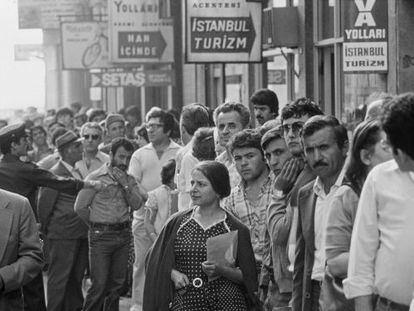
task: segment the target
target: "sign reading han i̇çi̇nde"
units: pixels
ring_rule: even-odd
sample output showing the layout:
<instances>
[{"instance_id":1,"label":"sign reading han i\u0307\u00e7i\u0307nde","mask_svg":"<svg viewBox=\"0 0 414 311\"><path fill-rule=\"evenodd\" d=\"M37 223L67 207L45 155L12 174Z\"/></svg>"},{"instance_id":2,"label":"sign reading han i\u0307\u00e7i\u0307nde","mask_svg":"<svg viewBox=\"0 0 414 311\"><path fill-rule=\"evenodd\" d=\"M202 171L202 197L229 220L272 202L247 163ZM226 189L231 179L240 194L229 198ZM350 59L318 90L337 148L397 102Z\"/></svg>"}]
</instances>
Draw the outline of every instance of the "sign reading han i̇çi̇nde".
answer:
<instances>
[{"instance_id":1,"label":"sign reading han i\u0307\u00e7i\u0307nde","mask_svg":"<svg viewBox=\"0 0 414 311\"><path fill-rule=\"evenodd\" d=\"M190 63L221 62L260 62L262 59L261 28L262 30L262 1L244 0L186 0L186 61Z\"/></svg>"},{"instance_id":2,"label":"sign reading han i\u0307\u00e7i\u0307nde","mask_svg":"<svg viewBox=\"0 0 414 311\"><path fill-rule=\"evenodd\" d=\"M343 70L345 73L358 72L384 72L388 70L388 0L348 0L343 2L345 6L344 23L343 63Z\"/></svg>"},{"instance_id":3,"label":"sign reading han i\u0307\u00e7i\u0307nde","mask_svg":"<svg viewBox=\"0 0 414 311\"><path fill-rule=\"evenodd\" d=\"M108 5L109 14L110 60L116 63L170 63L174 61L173 47L173 20L170 18L162 18L163 15L167 15L160 6L158 0L109 0Z\"/></svg>"}]
</instances>

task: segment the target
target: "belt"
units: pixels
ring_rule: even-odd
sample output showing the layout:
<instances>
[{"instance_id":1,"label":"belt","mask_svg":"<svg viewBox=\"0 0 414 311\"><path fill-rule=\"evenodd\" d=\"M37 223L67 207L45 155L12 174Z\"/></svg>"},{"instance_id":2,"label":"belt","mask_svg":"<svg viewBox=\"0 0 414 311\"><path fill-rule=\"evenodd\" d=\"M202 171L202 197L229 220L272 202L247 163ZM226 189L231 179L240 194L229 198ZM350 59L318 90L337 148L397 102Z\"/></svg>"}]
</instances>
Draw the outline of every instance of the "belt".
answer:
<instances>
[{"instance_id":1,"label":"belt","mask_svg":"<svg viewBox=\"0 0 414 311\"><path fill-rule=\"evenodd\" d=\"M129 221L125 221L127 222L109 224L107 223L90 223L90 226L92 230L109 231L120 231L125 229L130 228L130 223Z\"/></svg>"},{"instance_id":2,"label":"belt","mask_svg":"<svg viewBox=\"0 0 414 311\"><path fill-rule=\"evenodd\" d=\"M409 306L397 303L390 300L384 297L378 296L378 302L383 304L387 306L389 310L407 311L409 311Z\"/></svg>"}]
</instances>

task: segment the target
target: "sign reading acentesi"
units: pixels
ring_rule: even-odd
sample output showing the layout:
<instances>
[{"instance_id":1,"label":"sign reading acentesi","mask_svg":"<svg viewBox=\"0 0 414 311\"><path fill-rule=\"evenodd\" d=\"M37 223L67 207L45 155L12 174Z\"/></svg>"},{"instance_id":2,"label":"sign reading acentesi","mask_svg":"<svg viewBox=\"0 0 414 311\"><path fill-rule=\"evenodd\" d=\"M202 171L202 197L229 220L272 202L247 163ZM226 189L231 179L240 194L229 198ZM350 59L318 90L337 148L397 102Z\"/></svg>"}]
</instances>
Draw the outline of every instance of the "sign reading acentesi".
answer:
<instances>
[{"instance_id":1,"label":"sign reading acentesi","mask_svg":"<svg viewBox=\"0 0 414 311\"><path fill-rule=\"evenodd\" d=\"M262 46L261 42L262 16L262 1L244 0L239 0L234 2L226 1L215 1L210 3L200 0L186 0L186 61L190 63L221 62L260 62L262 57L261 50Z\"/></svg>"}]
</instances>

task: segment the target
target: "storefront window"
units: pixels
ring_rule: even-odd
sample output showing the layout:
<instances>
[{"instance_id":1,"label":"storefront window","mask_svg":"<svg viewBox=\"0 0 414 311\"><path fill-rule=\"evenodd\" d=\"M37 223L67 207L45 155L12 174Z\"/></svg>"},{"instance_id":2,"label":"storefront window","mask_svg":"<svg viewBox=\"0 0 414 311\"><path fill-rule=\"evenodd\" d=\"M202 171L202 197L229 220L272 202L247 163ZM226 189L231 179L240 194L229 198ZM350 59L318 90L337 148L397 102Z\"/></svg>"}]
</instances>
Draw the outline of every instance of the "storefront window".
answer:
<instances>
[{"instance_id":1,"label":"storefront window","mask_svg":"<svg viewBox=\"0 0 414 311\"><path fill-rule=\"evenodd\" d=\"M342 107L342 122L346 125L349 130L353 130L357 124L363 120L366 110L366 100L371 94L376 93L386 92L387 88L387 74L370 73L372 74L344 74L344 101Z\"/></svg>"},{"instance_id":2,"label":"storefront window","mask_svg":"<svg viewBox=\"0 0 414 311\"><path fill-rule=\"evenodd\" d=\"M319 20L319 38L320 40L334 37L334 18L335 0L319 0L319 10L321 18Z\"/></svg>"}]
</instances>

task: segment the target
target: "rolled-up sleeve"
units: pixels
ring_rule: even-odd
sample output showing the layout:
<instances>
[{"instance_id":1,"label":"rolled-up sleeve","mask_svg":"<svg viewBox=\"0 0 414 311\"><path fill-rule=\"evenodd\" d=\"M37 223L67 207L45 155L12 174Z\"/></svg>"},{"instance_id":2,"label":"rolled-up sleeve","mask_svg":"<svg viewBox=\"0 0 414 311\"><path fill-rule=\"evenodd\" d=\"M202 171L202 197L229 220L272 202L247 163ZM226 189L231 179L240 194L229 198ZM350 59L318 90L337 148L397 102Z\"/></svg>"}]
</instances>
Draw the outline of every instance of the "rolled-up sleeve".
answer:
<instances>
[{"instance_id":1,"label":"rolled-up sleeve","mask_svg":"<svg viewBox=\"0 0 414 311\"><path fill-rule=\"evenodd\" d=\"M349 252L354 221L359 199L358 195L348 186L343 185L337 192L330 205L326 235L326 259L329 260L338 256L343 253Z\"/></svg>"},{"instance_id":2,"label":"rolled-up sleeve","mask_svg":"<svg viewBox=\"0 0 414 311\"><path fill-rule=\"evenodd\" d=\"M349 299L361 296L369 295L374 293L374 282L375 260L379 244L379 235L377 215L377 200L373 182L372 175L369 175L365 183L361 194L352 235L348 269L348 277L343 281L345 295Z\"/></svg>"}]
</instances>

